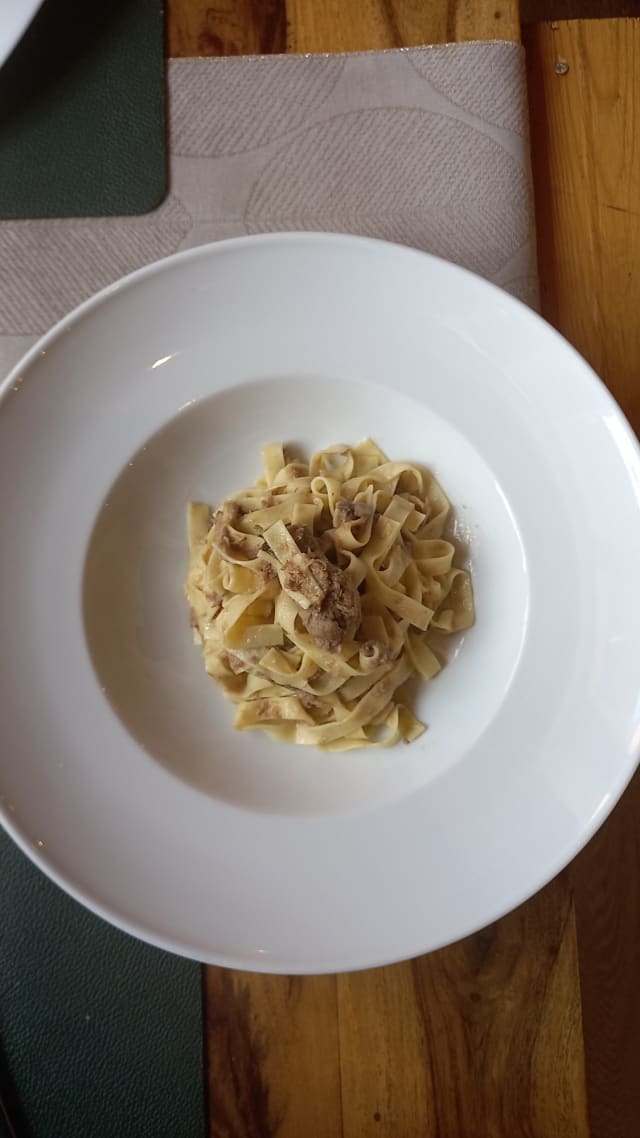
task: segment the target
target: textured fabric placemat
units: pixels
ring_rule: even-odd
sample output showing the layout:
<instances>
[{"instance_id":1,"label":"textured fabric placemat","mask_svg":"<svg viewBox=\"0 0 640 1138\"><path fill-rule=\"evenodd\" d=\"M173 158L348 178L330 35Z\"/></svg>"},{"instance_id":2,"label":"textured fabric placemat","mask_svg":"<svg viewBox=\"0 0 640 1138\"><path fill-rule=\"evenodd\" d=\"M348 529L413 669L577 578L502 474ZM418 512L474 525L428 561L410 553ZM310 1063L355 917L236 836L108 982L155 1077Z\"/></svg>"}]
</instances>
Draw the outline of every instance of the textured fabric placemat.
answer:
<instances>
[{"instance_id":1,"label":"textured fabric placemat","mask_svg":"<svg viewBox=\"0 0 640 1138\"><path fill-rule=\"evenodd\" d=\"M107 3L95 3L90 0L47 0L11 57L0 70L0 217L7 218L139 214L155 208L165 195L167 182L164 92L164 36L162 0L111 0Z\"/></svg>"},{"instance_id":2,"label":"textured fabric placemat","mask_svg":"<svg viewBox=\"0 0 640 1138\"><path fill-rule=\"evenodd\" d=\"M19 1138L205 1138L200 966L146 945L106 924L71 899L36 869L0 829L0 1087L13 1116Z\"/></svg>"},{"instance_id":3,"label":"textured fabric placemat","mask_svg":"<svg viewBox=\"0 0 640 1138\"><path fill-rule=\"evenodd\" d=\"M156 211L137 217L0 222L0 374L5 373L37 336L87 296L133 269L175 251L228 236L269 230L320 229L373 235L425 249L469 267L535 306L537 295L524 57L519 45L497 41L347 55L175 60L169 66L170 194Z\"/></svg>"}]
</instances>

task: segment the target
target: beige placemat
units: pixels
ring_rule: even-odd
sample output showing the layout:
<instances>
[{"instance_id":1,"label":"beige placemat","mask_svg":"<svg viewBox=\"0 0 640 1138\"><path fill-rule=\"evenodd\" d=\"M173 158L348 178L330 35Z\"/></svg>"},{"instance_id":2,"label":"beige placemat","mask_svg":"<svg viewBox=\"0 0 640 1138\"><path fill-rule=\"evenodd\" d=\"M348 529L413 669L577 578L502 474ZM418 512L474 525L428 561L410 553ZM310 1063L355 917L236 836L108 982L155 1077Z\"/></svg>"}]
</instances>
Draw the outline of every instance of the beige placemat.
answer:
<instances>
[{"instance_id":1,"label":"beige placemat","mask_svg":"<svg viewBox=\"0 0 640 1138\"><path fill-rule=\"evenodd\" d=\"M497 42L460 44L360 54L176 60L169 63L170 151L170 193L158 210L137 217L0 222L0 372L3 376L40 334L89 295L139 266L182 249L233 235L292 229L343 231L380 237L430 251L476 271L534 306L537 298L532 188L529 168L528 123L523 51L517 44Z\"/></svg>"}]
</instances>

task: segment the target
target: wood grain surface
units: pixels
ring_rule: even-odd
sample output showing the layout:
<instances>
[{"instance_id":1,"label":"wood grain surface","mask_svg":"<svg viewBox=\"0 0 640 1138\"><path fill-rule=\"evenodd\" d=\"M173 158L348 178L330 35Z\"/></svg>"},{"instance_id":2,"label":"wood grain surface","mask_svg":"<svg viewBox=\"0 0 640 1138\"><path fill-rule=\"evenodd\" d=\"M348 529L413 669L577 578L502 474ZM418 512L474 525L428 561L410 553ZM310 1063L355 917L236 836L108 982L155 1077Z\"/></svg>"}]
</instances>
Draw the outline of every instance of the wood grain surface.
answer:
<instances>
[{"instance_id":1,"label":"wood grain surface","mask_svg":"<svg viewBox=\"0 0 640 1138\"><path fill-rule=\"evenodd\" d=\"M336 977L271 977L206 968L205 987L210 1133L213 1138L538 1138L636 1138L640 1132L640 1083L636 1070L640 1046L640 985L636 983L640 922L640 779L635 780L603 829L570 868L533 899L494 926L454 946L406 964ZM592 361L638 428L640 424L640 195L639 96L640 26L629 22L554 23L526 29L542 294L545 315ZM172 55L371 49L466 38L518 37L515 0L475 3L440 0L288 0L220 0L215 8L200 0L169 0L169 47Z\"/></svg>"},{"instance_id":2,"label":"wood grain surface","mask_svg":"<svg viewBox=\"0 0 640 1138\"><path fill-rule=\"evenodd\" d=\"M587 22L557 23L528 29L526 36L542 295L545 315L565 334L596 368L630 419L636 431L640 433L640 22L600 20ZM570 869L575 897L592 1138L636 1138L640 1132L640 985L638 981L640 942L640 779L637 775L610 819ZM559 59L569 66L565 74L559 76L554 68Z\"/></svg>"},{"instance_id":3,"label":"wood grain surface","mask_svg":"<svg viewBox=\"0 0 640 1138\"><path fill-rule=\"evenodd\" d=\"M205 1024L208 1046L208 1091L210 1134L216 1138L314 1138L321 1135L341 1135L341 1098L336 980L333 976L309 977L268 976L207 967L205 971Z\"/></svg>"},{"instance_id":4,"label":"wood grain surface","mask_svg":"<svg viewBox=\"0 0 640 1138\"><path fill-rule=\"evenodd\" d=\"M636 427L640 429L640 322L637 315L640 310L640 154L640 22L606 20L550 24L531 29L526 37L532 122L539 257L544 313L584 355L604 379ZM558 60L567 64L566 75L555 74Z\"/></svg>"},{"instance_id":5,"label":"wood grain surface","mask_svg":"<svg viewBox=\"0 0 640 1138\"><path fill-rule=\"evenodd\" d=\"M402 965L339 976L338 983L344 1138L487 1138L550 1138L586 1138L587 1128L579 994L572 909L565 881L561 878L527 904L491 927L448 948Z\"/></svg>"},{"instance_id":6,"label":"wood grain surface","mask_svg":"<svg viewBox=\"0 0 640 1138\"><path fill-rule=\"evenodd\" d=\"M235 55L280 52L330 52L379 49L469 39L519 38L517 0L322 0L220 0L170 0L168 7L168 47L170 56Z\"/></svg>"},{"instance_id":7,"label":"wood grain surface","mask_svg":"<svg viewBox=\"0 0 640 1138\"><path fill-rule=\"evenodd\" d=\"M212 1138L416 1138L551 1138L588 1138L573 910L566 882L562 877L524 906L486 930L451 947L407 963L335 977L274 977L206 969L206 996L209 1063L209 1113Z\"/></svg>"}]
</instances>

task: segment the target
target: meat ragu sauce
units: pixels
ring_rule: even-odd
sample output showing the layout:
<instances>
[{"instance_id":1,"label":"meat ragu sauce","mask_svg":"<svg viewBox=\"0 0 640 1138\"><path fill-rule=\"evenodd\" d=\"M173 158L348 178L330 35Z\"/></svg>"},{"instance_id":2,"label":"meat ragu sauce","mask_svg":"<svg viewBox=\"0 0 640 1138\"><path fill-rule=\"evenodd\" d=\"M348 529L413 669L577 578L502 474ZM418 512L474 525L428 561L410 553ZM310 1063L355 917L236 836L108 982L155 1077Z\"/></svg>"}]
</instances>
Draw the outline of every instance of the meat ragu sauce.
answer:
<instances>
[{"instance_id":1,"label":"meat ragu sauce","mask_svg":"<svg viewBox=\"0 0 640 1138\"><path fill-rule=\"evenodd\" d=\"M469 573L454 563L456 548L443 535L451 507L431 474L411 463L391 462L370 439L354 446L331 446L313 455L309 463L287 462L282 445L272 444L263 449L264 474L255 484L225 500L216 510L197 502L189 507L190 566L185 587L190 605L195 638L202 646L206 669L238 707L234 725L239 729L259 727L277 739L337 750L415 740L425 730L408 706L405 684L413 675L432 678L441 668L430 633L457 633L474 623L474 607Z\"/></svg>"}]
</instances>

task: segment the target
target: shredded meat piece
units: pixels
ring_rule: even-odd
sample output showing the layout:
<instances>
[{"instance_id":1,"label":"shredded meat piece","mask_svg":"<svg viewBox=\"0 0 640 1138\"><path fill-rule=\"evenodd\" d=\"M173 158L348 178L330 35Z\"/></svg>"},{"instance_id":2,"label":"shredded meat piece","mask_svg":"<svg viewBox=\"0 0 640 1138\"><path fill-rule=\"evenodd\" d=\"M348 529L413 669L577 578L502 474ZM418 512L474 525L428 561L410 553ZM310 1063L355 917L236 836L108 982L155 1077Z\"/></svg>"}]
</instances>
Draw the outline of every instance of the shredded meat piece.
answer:
<instances>
[{"instance_id":1,"label":"shredded meat piece","mask_svg":"<svg viewBox=\"0 0 640 1138\"><path fill-rule=\"evenodd\" d=\"M330 572L330 580L325 598L320 605L313 605L307 610L301 611L301 618L309 633L321 648L328 650L336 648L346 639L353 637L360 622L361 616L360 596L352 581L343 571L327 562Z\"/></svg>"},{"instance_id":2,"label":"shredded meat piece","mask_svg":"<svg viewBox=\"0 0 640 1138\"><path fill-rule=\"evenodd\" d=\"M320 700L311 693L302 691L297 693L301 704L305 710L309 711L309 710L317 708L320 706Z\"/></svg>"},{"instance_id":3,"label":"shredded meat piece","mask_svg":"<svg viewBox=\"0 0 640 1138\"><path fill-rule=\"evenodd\" d=\"M270 561L266 559L260 559L255 567L257 571L259 571L265 581L270 581L276 577L276 572Z\"/></svg>"},{"instance_id":4,"label":"shredded meat piece","mask_svg":"<svg viewBox=\"0 0 640 1138\"><path fill-rule=\"evenodd\" d=\"M204 590L204 595L206 599L213 607L213 611L211 615L213 617L217 616L222 607L223 597L215 591L209 590Z\"/></svg>"},{"instance_id":5,"label":"shredded meat piece","mask_svg":"<svg viewBox=\"0 0 640 1138\"><path fill-rule=\"evenodd\" d=\"M300 606L300 617L307 630L319 646L326 650L336 649L344 640L354 636L361 621L361 604L358 590L350 577L318 550L314 549L311 556L305 551L284 563L280 577L283 588L307 601L306 607ZM299 548L311 549L316 540L306 527L288 527Z\"/></svg>"},{"instance_id":6,"label":"shredded meat piece","mask_svg":"<svg viewBox=\"0 0 640 1138\"><path fill-rule=\"evenodd\" d=\"M289 560L284 563L280 576L282 587L288 592L297 594L305 599L308 605L315 599L321 599L321 593L308 578L308 565L311 560L304 555L299 555L295 561Z\"/></svg>"},{"instance_id":7,"label":"shredded meat piece","mask_svg":"<svg viewBox=\"0 0 640 1138\"><path fill-rule=\"evenodd\" d=\"M289 523L286 528L298 547L302 553L309 554L317 554L322 552L319 541L308 527L299 524Z\"/></svg>"},{"instance_id":8,"label":"shredded meat piece","mask_svg":"<svg viewBox=\"0 0 640 1138\"><path fill-rule=\"evenodd\" d=\"M238 552L242 553L246 551L248 535L231 534L229 529L234 529L243 515L243 511L237 502L228 501L214 514L214 543L223 555L234 557Z\"/></svg>"},{"instance_id":9,"label":"shredded meat piece","mask_svg":"<svg viewBox=\"0 0 640 1138\"><path fill-rule=\"evenodd\" d=\"M326 554L333 544L331 538L328 533L317 536L306 526L289 522L286 527L291 536L302 553L313 555L321 555Z\"/></svg>"},{"instance_id":10,"label":"shredded meat piece","mask_svg":"<svg viewBox=\"0 0 640 1138\"><path fill-rule=\"evenodd\" d=\"M372 508L367 502L356 502L346 499L339 499L336 504L333 516L333 525L337 528L342 524L362 520L370 516L372 512Z\"/></svg>"}]
</instances>

